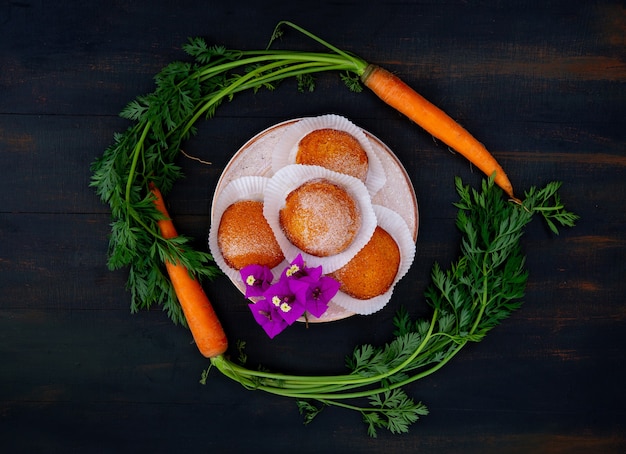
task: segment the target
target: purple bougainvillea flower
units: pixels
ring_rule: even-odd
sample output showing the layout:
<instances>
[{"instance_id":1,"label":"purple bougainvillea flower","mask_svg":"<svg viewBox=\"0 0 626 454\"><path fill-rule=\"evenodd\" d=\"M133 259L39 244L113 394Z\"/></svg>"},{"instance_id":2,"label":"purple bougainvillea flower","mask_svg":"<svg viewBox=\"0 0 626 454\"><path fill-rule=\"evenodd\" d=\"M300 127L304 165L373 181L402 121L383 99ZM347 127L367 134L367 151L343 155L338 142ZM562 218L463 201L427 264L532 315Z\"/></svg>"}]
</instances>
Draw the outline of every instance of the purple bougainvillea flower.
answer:
<instances>
[{"instance_id":1,"label":"purple bougainvillea flower","mask_svg":"<svg viewBox=\"0 0 626 454\"><path fill-rule=\"evenodd\" d=\"M331 277L323 276L316 280L305 279L304 282L308 282L308 287L306 295L306 303L305 310L315 317L318 318L324 314L328 308L328 304L338 291L340 287L340 283Z\"/></svg>"},{"instance_id":2,"label":"purple bougainvillea flower","mask_svg":"<svg viewBox=\"0 0 626 454\"><path fill-rule=\"evenodd\" d=\"M302 257L300 253L282 273L281 278L300 279L306 278L310 278L315 280L319 279L322 273L322 267L310 268L306 266Z\"/></svg>"},{"instance_id":3,"label":"purple bougainvillea flower","mask_svg":"<svg viewBox=\"0 0 626 454\"><path fill-rule=\"evenodd\" d=\"M264 330L269 337L273 338L288 326L287 322L283 319L279 313L279 308L265 299L262 299L254 303L248 305L256 321Z\"/></svg>"},{"instance_id":4,"label":"purple bougainvillea flower","mask_svg":"<svg viewBox=\"0 0 626 454\"><path fill-rule=\"evenodd\" d=\"M268 288L263 295L268 302L277 308L280 316L290 325L303 315L305 311L306 299L306 294L308 287L307 283L285 277Z\"/></svg>"},{"instance_id":5,"label":"purple bougainvillea flower","mask_svg":"<svg viewBox=\"0 0 626 454\"><path fill-rule=\"evenodd\" d=\"M274 276L268 267L257 265L250 265L240 270L241 277L246 286L245 294L247 298L253 297L258 298L258 302L248 305L255 319L267 333L270 338L274 337L305 314L308 313L317 318L321 317L326 311L329 303L339 290L340 284L335 279L322 275L322 266L307 268L300 253L282 272L277 282L273 283Z\"/></svg>"},{"instance_id":6,"label":"purple bougainvillea flower","mask_svg":"<svg viewBox=\"0 0 626 454\"><path fill-rule=\"evenodd\" d=\"M284 269L281 275L281 279L286 278L284 277L290 278L294 278L296 279L303 275L305 270L305 266L304 261L301 255L302 254L298 254L294 260Z\"/></svg>"},{"instance_id":7,"label":"purple bougainvillea flower","mask_svg":"<svg viewBox=\"0 0 626 454\"><path fill-rule=\"evenodd\" d=\"M245 294L246 298L262 296L265 291L270 287L274 277L271 271L268 267L259 265L250 265L240 269L240 275L245 285L246 289Z\"/></svg>"}]
</instances>

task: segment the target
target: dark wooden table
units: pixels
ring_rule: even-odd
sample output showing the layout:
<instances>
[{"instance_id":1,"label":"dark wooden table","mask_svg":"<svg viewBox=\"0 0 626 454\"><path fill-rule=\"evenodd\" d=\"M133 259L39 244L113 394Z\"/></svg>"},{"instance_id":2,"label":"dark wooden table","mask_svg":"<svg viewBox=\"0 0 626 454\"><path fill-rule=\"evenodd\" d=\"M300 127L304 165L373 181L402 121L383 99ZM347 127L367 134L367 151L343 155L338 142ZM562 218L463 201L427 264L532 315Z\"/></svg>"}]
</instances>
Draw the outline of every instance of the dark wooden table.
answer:
<instances>
[{"instance_id":1,"label":"dark wooden table","mask_svg":"<svg viewBox=\"0 0 626 454\"><path fill-rule=\"evenodd\" d=\"M414 1L376 7L360 2L198 2L4 2L0 11L0 452L396 452L500 452L626 452L625 338L626 334L626 213L626 11L621 1L574 2L568 1L532 2ZM198 382L208 363L196 350L186 329L173 325L160 309L130 314L125 270L110 272L106 266L110 213L91 190L89 166L128 124L117 115L129 100L153 90L153 75L170 61L185 58L180 48L189 36L204 36L209 42L242 49L264 48L277 21L287 18L317 33L334 44L390 69L468 128L496 155L520 190L562 180L562 201L582 217L577 226L555 237L537 220L530 225L523 240L530 277L523 307L479 343L470 346L441 371L407 388L412 397L427 404L431 412L402 436L380 431L378 439L369 439L358 414L334 408L323 411L311 425L304 426L293 401L247 390L214 372L204 386ZM478 185L482 176L463 160L367 92L349 93L335 75L324 75L314 93L298 94L289 82L274 92L243 93L217 111L185 149L188 153L212 162L210 166L180 157L186 176L167 197L179 230L195 239L198 248L205 248L213 190L227 161L246 140L274 123L297 117L337 112L384 140L406 166L419 200L420 226L416 261L383 312L309 328L295 327L270 342L250 318L241 295L224 277L205 286L231 338L247 340L249 359L280 370L313 373L342 372L344 358L360 343L382 344L390 339L392 318L401 303L418 312L426 310L422 296L434 261L447 264L458 255L453 176ZM311 51L312 44L293 35L284 44Z\"/></svg>"}]
</instances>

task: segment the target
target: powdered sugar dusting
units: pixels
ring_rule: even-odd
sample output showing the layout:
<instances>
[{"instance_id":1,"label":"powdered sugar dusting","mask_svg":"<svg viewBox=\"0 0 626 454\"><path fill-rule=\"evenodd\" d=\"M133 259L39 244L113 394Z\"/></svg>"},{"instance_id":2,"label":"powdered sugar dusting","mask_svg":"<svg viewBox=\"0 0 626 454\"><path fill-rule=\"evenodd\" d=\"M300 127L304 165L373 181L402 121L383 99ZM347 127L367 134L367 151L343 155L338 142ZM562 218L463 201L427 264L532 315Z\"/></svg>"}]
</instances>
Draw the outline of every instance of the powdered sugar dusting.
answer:
<instances>
[{"instance_id":1,"label":"powdered sugar dusting","mask_svg":"<svg viewBox=\"0 0 626 454\"><path fill-rule=\"evenodd\" d=\"M287 260L294 258L301 253L304 260L310 267L322 266L325 271L329 273L346 264L368 241L375 229L377 220L372 207L371 198L363 182L354 177L318 166L292 164L279 169L269 180L264 195L264 214L273 231L280 246ZM286 235L280 220L280 211L287 206L287 196L307 182L317 181L322 180L332 183L347 192L356 205L361 219L360 226L353 239L347 247L340 252L329 255L315 255L300 247L303 243L297 245ZM328 222L329 214L321 212L324 222ZM290 229L295 232L303 231L301 225ZM303 221L301 216L293 216L293 222Z\"/></svg>"},{"instance_id":2,"label":"powdered sugar dusting","mask_svg":"<svg viewBox=\"0 0 626 454\"><path fill-rule=\"evenodd\" d=\"M286 206L280 212L280 222L284 232L291 242L304 251L317 256L327 256L344 251L351 243L361 224L361 218L356 204L349 194L341 188L329 182L319 180L306 183L290 193L287 197Z\"/></svg>"}]
</instances>

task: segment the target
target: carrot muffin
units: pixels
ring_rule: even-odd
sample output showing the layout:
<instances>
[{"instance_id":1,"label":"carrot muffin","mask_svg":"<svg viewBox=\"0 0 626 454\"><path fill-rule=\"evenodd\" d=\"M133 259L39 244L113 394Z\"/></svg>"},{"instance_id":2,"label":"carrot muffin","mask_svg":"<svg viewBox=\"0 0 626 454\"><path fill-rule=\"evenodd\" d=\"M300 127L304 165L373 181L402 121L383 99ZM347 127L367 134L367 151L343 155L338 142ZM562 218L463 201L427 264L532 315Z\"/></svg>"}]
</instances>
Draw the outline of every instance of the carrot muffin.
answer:
<instances>
[{"instance_id":1,"label":"carrot muffin","mask_svg":"<svg viewBox=\"0 0 626 454\"><path fill-rule=\"evenodd\" d=\"M361 215L356 201L344 188L330 181L323 179L315 179L302 184L287 195L284 206L279 213L279 220L280 226L288 240L294 245L306 253L319 257L327 257L341 252L350 246L361 225Z\"/></svg>"},{"instance_id":2,"label":"carrot muffin","mask_svg":"<svg viewBox=\"0 0 626 454\"><path fill-rule=\"evenodd\" d=\"M356 138L348 132L331 128L324 128L312 131L302 138L298 144L298 149L295 160L297 164L312 165L318 165L340 173L344 173L365 181L368 173L368 155Z\"/></svg>"},{"instance_id":3,"label":"carrot muffin","mask_svg":"<svg viewBox=\"0 0 626 454\"><path fill-rule=\"evenodd\" d=\"M383 294L391 287L398 272L401 257L398 245L389 233L378 225L369 242L344 266L329 275L341 283L340 290L354 298L362 300L373 298Z\"/></svg>"},{"instance_id":4,"label":"carrot muffin","mask_svg":"<svg viewBox=\"0 0 626 454\"><path fill-rule=\"evenodd\" d=\"M271 269L281 263L284 257L273 233L263 214L263 202L251 200L243 200L231 204L224 212L221 218L217 234L217 242L225 262L229 266L238 270L246 266L254 264L267 266Z\"/></svg>"}]
</instances>

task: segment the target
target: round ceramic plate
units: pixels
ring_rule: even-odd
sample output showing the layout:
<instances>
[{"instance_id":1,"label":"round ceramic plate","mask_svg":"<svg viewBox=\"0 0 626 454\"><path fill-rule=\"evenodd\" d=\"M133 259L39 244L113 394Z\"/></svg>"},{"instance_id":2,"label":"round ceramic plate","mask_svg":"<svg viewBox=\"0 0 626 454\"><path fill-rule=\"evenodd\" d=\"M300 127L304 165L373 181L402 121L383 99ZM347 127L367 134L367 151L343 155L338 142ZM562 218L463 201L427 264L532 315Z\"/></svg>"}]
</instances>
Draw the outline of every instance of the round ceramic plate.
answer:
<instances>
[{"instance_id":1,"label":"round ceramic plate","mask_svg":"<svg viewBox=\"0 0 626 454\"><path fill-rule=\"evenodd\" d=\"M410 179L403 166L393 152L380 140L369 132L363 130L383 166L386 176L386 183L372 198L372 203L384 206L394 211L403 217L416 242L418 230L419 220L417 199ZM243 145L234 155L226 166L216 186L212 207L222 191L231 181L244 176L259 176L270 177L272 173L272 152L287 127L301 119L293 119L275 125L257 134ZM328 309L324 315L318 319L312 317L307 321L311 323L328 322L346 318L355 314L331 302ZM243 294L245 290L242 282L230 279ZM211 224L215 220L213 207L211 211Z\"/></svg>"}]
</instances>

